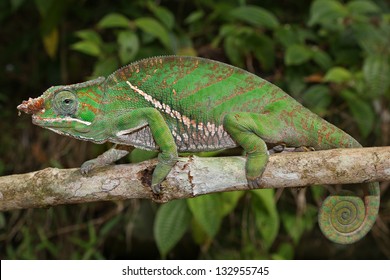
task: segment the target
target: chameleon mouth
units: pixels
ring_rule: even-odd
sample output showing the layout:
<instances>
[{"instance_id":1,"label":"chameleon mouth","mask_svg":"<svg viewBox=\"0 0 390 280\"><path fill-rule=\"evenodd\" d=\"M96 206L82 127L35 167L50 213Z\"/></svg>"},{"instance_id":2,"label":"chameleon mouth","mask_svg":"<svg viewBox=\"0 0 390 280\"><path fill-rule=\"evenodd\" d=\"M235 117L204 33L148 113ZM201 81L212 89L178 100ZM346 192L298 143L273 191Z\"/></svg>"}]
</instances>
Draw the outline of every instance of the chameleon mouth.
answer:
<instances>
[{"instance_id":1,"label":"chameleon mouth","mask_svg":"<svg viewBox=\"0 0 390 280\"><path fill-rule=\"evenodd\" d=\"M51 118L43 118L33 114L32 119L33 124L41 126L57 128L66 128L71 127L74 122L80 123L88 126L91 125L91 122L86 121L75 118L69 117L70 116L65 117Z\"/></svg>"}]
</instances>

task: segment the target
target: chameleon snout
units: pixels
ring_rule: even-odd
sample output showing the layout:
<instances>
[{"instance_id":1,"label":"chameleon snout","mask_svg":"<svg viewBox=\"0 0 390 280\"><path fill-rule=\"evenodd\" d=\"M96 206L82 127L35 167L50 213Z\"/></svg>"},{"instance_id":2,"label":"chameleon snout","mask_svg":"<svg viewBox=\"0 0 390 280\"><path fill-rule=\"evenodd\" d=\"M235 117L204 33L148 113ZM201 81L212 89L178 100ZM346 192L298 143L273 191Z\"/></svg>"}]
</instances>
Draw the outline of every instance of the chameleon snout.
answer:
<instances>
[{"instance_id":1,"label":"chameleon snout","mask_svg":"<svg viewBox=\"0 0 390 280\"><path fill-rule=\"evenodd\" d=\"M22 101L22 103L21 104L17 106L17 108L20 112L19 111L19 115L21 111L22 111L27 114L35 114L43 110L44 108L44 99L41 97L37 97L39 98L30 98L26 101Z\"/></svg>"}]
</instances>

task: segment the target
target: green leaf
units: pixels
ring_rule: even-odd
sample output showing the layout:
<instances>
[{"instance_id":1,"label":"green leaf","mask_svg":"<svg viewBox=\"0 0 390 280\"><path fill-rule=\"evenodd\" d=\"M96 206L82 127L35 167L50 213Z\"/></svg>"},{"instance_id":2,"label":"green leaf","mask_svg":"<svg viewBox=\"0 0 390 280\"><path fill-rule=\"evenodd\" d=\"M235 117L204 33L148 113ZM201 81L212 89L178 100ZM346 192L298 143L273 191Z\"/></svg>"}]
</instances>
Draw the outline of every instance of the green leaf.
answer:
<instances>
[{"instance_id":1,"label":"green leaf","mask_svg":"<svg viewBox=\"0 0 390 280\"><path fill-rule=\"evenodd\" d=\"M385 92L389 90L390 84L390 65L389 58L384 55L369 55L364 61L363 67L363 71L364 77L369 89L368 95L370 96L377 97L381 95L385 94Z\"/></svg>"},{"instance_id":2,"label":"green leaf","mask_svg":"<svg viewBox=\"0 0 390 280\"><path fill-rule=\"evenodd\" d=\"M380 12L380 10L378 6L373 2L372 1L356 0L357 1L352 1L348 3L346 5L349 11L353 12L351 13L362 14L376 13Z\"/></svg>"},{"instance_id":3,"label":"green leaf","mask_svg":"<svg viewBox=\"0 0 390 280\"><path fill-rule=\"evenodd\" d=\"M170 30L172 30L174 26L175 20L174 16L171 11L164 7L158 6L152 2L148 2L148 6L149 8L158 19Z\"/></svg>"},{"instance_id":4,"label":"green leaf","mask_svg":"<svg viewBox=\"0 0 390 280\"><path fill-rule=\"evenodd\" d=\"M356 121L361 133L363 137L367 137L372 130L375 122L375 114L372 107L368 103L361 99L359 97L357 94L349 90L342 90L341 95L347 102L349 108L353 116Z\"/></svg>"},{"instance_id":5,"label":"green leaf","mask_svg":"<svg viewBox=\"0 0 390 280\"><path fill-rule=\"evenodd\" d=\"M100 35L95 31L87 29L78 31L75 33L77 37L86 41L88 41L92 42L97 45L101 46L103 43L103 42Z\"/></svg>"},{"instance_id":6,"label":"green leaf","mask_svg":"<svg viewBox=\"0 0 390 280\"><path fill-rule=\"evenodd\" d=\"M164 46L168 49L172 49L172 47L169 39L169 35L165 27L161 25L158 21L152 18L148 17L144 17L142 18L138 18L135 22L136 26L141 29L141 30L158 38Z\"/></svg>"},{"instance_id":7,"label":"green leaf","mask_svg":"<svg viewBox=\"0 0 390 280\"><path fill-rule=\"evenodd\" d=\"M88 55L95 56L97 57L101 55L101 50L99 45L92 41L88 41L84 40L76 43L71 46L72 49L83 53Z\"/></svg>"},{"instance_id":8,"label":"green leaf","mask_svg":"<svg viewBox=\"0 0 390 280\"><path fill-rule=\"evenodd\" d=\"M340 2L333 0L315 0L311 6L310 11L310 18L308 24L310 26L314 26L312 25L319 24L325 25L330 28L332 23L333 24L339 19L347 15L348 11Z\"/></svg>"},{"instance_id":9,"label":"green leaf","mask_svg":"<svg viewBox=\"0 0 390 280\"><path fill-rule=\"evenodd\" d=\"M333 67L327 72L323 80L326 82L331 82L339 84L347 82L351 80L352 79L352 75L348 69L341 67Z\"/></svg>"},{"instance_id":10,"label":"green leaf","mask_svg":"<svg viewBox=\"0 0 390 280\"><path fill-rule=\"evenodd\" d=\"M320 49L313 49L312 52L312 59L324 70L330 69L329 68L333 65L332 60L328 53L327 53Z\"/></svg>"},{"instance_id":11,"label":"green leaf","mask_svg":"<svg viewBox=\"0 0 390 280\"><path fill-rule=\"evenodd\" d=\"M233 192L224 192L220 194L222 204L221 213L221 214L223 217L229 214L234 210L238 203L240 198L245 194L245 192L237 191Z\"/></svg>"},{"instance_id":12,"label":"green leaf","mask_svg":"<svg viewBox=\"0 0 390 280\"><path fill-rule=\"evenodd\" d=\"M312 56L312 52L311 49L304 45L295 44L290 46L289 46L286 51L284 59L286 64L286 65L290 66L291 65L300 65L310 60Z\"/></svg>"},{"instance_id":13,"label":"green leaf","mask_svg":"<svg viewBox=\"0 0 390 280\"><path fill-rule=\"evenodd\" d=\"M242 50L244 50L244 41L240 38L236 36L227 36L224 41L224 49L228 57L232 64L239 67L243 67L244 65L244 55L245 55Z\"/></svg>"},{"instance_id":14,"label":"green leaf","mask_svg":"<svg viewBox=\"0 0 390 280\"><path fill-rule=\"evenodd\" d=\"M327 86L323 85L315 85L311 86L304 92L303 97L303 101L304 105L311 109L314 112L320 115L322 115L326 113L328 107L331 103L331 97L329 93L329 89Z\"/></svg>"},{"instance_id":15,"label":"green leaf","mask_svg":"<svg viewBox=\"0 0 390 280\"><path fill-rule=\"evenodd\" d=\"M95 64L93 74L91 78L95 78L101 76L107 76L115 71L119 66L119 64L116 58L112 57L110 57L100 60Z\"/></svg>"},{"instance_id":16,"label":"green leaf","mask_svg":"<svg viewBox=\"0 0 390 280\"><path fill-rule=\"evenodd\" d=\"M188 228L191 220L191 214L188 208L185 200L175 200L168 203L162 205L158 210L156 215L156 219L154 225L154 234L157 246L161 255L164 259L167 254L178 242L182 237Z\"/></svg>"},{"instance_id":17,"label":"green leaf","mask_svg":"<svg viewBox=\"0 0 390 280\"><path fill-rule=\"evenodd\" d=\"M222 203L221 198L218 194L209 194L211 195L206 195L193 198L187 200L188 205L194 217L197 221L203 228L206 233L211 237L214 237L218 232L221 225L223 216L221 211L222 207Z\"/></svg>"},{"instance_id":18,"label":"green leaf","mask_svg":"<svg viewBox=\"0 0 390 280\"><path fill-rule=\"evenodd\" d=\"M229 15L233 18L237 19L250 24L256 27L263 27L271 29L274 29L279 26L279 22L275 16L272 13L265 9L255 6L247 5L249 6L242 6L234 9L230 11Z\"/></svg>"},{"instance_id":19,"label":"green leaf","mask_svg":"<svg viewBox=\"0 0 390 280\"><path fill-rule=\"evenodd\" d=\"M264 70L269 70L273 69L275 61L275 52L274 43L272 39L267 36L262 34L258 35L257 34L253 36L249 39L250 46L249 44L249 46L255 56L260 62Z\"/></svg>"},{"instance_id":20,"label":"green leaf","mask_svg":"<svg viewBox=\"0 0 390 280\"><path fill-rule=\"evenodd\" d=\"M130 31L121 31L118 35L117 39L119 47L119 56L122 64L125 64L133 60L138 52L139 48L139 41L137 36L134 32Z\"/></svg>"},{"instance_id":21,"label":"green leaf","mask_svg":"<svg viewBox=\"0 0 390 280\"><path fill-rule=\"evenodd\" d=\"M319 202L323 200L324 196L326 193L327 192L324 186L320 185L314 185L316 186L311 186L310 189L311 192L313 197L316 202Z\"/></svg>"},{"instance_id":22,"label":"green leaf","mask_svg":"<svg viewBox=\"0 0 390 280\"><path fill-rule=\"evenodd\" d=\"M128 28L130 23L129 19L125 16L121 14L115 13L110 13L102 18L98 23L97 26L100 28Z\"/></svg>"},{"instance_id":23,"label":"green leaf","mask_svg":"<svg viewBox=\"0 0 390 280\"><path fill-rule=\"evenodd\" d=\"M254 195L252 201L252 205L256 219L256 225L260 233L265 246L268 248L272 245L276 238L279 231L279 224L280 226L279 218L274 197L274 189L263 189L261 190L254 190L250 193Z\"/></svg>"},{"instance_id":24,"label":"green leaf","mask_svg":"<svg viewBox=\"0 0 390 280\"><path fill-rule=\"evenodd\" d=\"M297 34L296 30L293 26L286 24L279 28L275 31L275 36L278 41L286 48L291 45L296 44L302 44L305 42L300 40L301 39Z\"/></svg>"},{"instance_id":25,"label":"green leaf","mask_svg":"<svg viewBox=\"0 0 390 280\"><path fill-rule=\"evenodd\" d=\"M191 24L198 21L204 17L204 12L201 10L197 10L191 13L185 18L184 22L187 24Z\"/></svg>"},{"instance_id":26,"label":"green leaf","mask_svg":"<svg viewBox=\"0 0 390 280\"><path fill-rule=\"evenodd\" d=\"M274 254L272 254L272 259L277 260L292 260L294 256L294 249L291 243L283 243L279 245L276 253Z\"/></svg>"},{"instance_id":27,"label":"green leaf","mask_svg":"<svg viewBox=\"0 0 390 280\"><path fill-rule=\"evenodd\" d=\"M281 219L284 227L287 233L291 238L292 239L294 244L297 245L301 237L305 230L305 227L304 222L301 216L296 216L295 213L291 213L285 211L281 213Z\"/></svg>"}]
</instances>

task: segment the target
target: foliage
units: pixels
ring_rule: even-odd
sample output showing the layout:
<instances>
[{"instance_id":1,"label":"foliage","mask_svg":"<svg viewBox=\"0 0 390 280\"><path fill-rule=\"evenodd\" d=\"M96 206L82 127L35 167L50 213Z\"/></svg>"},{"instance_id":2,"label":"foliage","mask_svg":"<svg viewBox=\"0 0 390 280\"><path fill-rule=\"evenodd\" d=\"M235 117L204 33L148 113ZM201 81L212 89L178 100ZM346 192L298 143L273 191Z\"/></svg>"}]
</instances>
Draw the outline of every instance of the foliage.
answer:
<instances>
[{"instance_id":1,"label":"foliage","mask_svg":"<svg viewBox=\"0 0 390 280\"><path fill-rule=\"evenodd\" d=\"M0 2L0 21L4 38L10 38L2 47L0 58L6 66L0 80L4 86L0 90L0 109L12 104L12 111L21 99L36 96L49 85L70 83L109 74L120 66L145 57L168 54L196 55L217 59L249 70L278 85L315 112L331 121L368 145L389 145L390 138L388 105L390 100L390 9L385 1L356 0L274 1L227 0L163 1L103 1L7 0ZM149 202L133 201L117 204L109 211L105 203L89 205L59 207L47 210L29 210L0 214L0 258L56 258L93 259L110 258L268 258L274 259L351 257L382 258L388 252L368 237L364 241L368 250L358 250L356 246L336 250L319 232L316 222L317 208L326 195L325 187L317 186L306 192L263 190L214 194L181 201L173 201L159 207ZM78 166L86 159L98 155L104 148L61 138L38 129L25 132L30 127L28 118L18 120L16 129L9 110L1 110L1 116L11 121L0 123L3 130L16 132L2 136L0 148L0 173L17 173L53 165L61 167ZM134 162L149 158L155 154L134 150L129 159ZM306 244L303 240L321 240L311 247L311 254L305 254ZM384 245L382 237L375 240L379 244Z\"/></svg>"}]
</instances>

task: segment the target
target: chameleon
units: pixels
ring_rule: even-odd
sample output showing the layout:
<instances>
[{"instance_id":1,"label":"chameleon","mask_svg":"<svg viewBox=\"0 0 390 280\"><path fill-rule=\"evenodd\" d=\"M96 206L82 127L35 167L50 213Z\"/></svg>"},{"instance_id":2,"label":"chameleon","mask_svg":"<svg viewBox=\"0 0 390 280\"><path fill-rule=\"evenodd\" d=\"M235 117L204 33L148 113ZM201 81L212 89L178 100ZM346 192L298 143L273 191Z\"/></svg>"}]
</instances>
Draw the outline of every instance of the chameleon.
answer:
<instances>
[{"instance_id":1,"label":"chameleon","mask_svg":"<svg viewBox=\"0 0 390 280\"><path fill-rule=\"evenodd\" d=\"M355 148L362 147L354 138L309 110L277 86L245 70L223 63L204 58L171 55L148 58L137 61L119 69L107 77L101 77L78 84L54 86L47 89L39 98L31 98L18 106L18 110L32 115L32 122L37 125L63 135L96 143L110 142L117 144L95 159L89 160L82 164L81 172L86 175L93 169L110 164L127 155L130 151L119 148L120 144L146 150L158 151L158 162L152 174L151 189L156 194L160 193L162 182L178 160L179 153L192 153L241 147L246 155L245 173L250 188L260 188L261 177L269 158L268 147L310 147L316 150L339 148ZM379 183L369 183L361 185L364 191L362 197L346 191L326 197L319 210L319 226L325 236L332 241L341 244L350 244L363 238L370 230L375 222L378 212L380 200Z\"/></svg>"}]
</instances>

